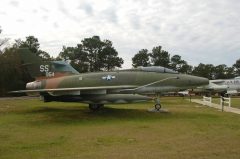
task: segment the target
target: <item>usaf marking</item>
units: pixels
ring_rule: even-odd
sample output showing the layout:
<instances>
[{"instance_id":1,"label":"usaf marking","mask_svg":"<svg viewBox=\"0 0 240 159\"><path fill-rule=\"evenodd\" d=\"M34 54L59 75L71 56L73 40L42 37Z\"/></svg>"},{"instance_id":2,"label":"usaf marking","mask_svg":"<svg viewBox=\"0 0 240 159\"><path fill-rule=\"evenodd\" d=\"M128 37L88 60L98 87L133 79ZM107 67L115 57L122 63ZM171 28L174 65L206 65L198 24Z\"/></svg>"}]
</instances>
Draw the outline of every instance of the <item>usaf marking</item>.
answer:
<instances>
[{"instance_id":1,"label":"usaf marking","mask_svg":"<svg viewBox=\"0 0 240 159\"><path fill-rule=\"evenodd\" d=\"M49 65L40 65L40 72L45 72L45 76L48 77L54 77L54 72L49 72Z\"/></svg>"},{"instance_id":2,"label":"usaf marking","mask_svg":"<svg viewBox=\"0 0 240 159\"><path fill-rule=\"evenodd\" d=\"M107 76L103 76L102 79L109 81L116 78L116 76L108 75Z\"/></svg>"},{"instance_id":3,"label":"usaf marking","mask_svg":"<svg viewBox=\"0 0 240 159\"><path fill-rule=\"evenodd\" d=\"M231 84L240 84L240 80L228 80L230 81L226 81L226 84L230 85Z\"/></svg>"}]
</instances>

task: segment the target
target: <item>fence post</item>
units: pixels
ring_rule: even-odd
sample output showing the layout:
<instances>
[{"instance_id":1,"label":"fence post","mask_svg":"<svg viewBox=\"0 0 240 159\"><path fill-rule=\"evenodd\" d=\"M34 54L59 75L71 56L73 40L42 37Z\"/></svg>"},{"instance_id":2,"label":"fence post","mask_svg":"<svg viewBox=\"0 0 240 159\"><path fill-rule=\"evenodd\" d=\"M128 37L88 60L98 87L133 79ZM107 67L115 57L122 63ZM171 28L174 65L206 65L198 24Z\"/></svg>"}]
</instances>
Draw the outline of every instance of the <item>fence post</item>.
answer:
<instances>
[{"instance_id":1,"label":"fence post","mask_svg":"<svg viewBox=\"0 0 240 159\"><path fill-rule=\"evenodd\" d=\"M229 97L229 107L231 107L231 97Z\"/></svg>"},{"instance_id":2,"label":"fence post","mask_svg":"<svg viewBox=\"0 0 240 159\"><path fill-rule=\"evenodd\" d=\"M231 98L229 97L230 98L226 98L222 96L221 96L220 100L220 104L222 107L222 111L224 107L224 104L228 104L228 107L231 107Z\"/></svg>"},{"instance_id":3,"label":"fence post","mask_svg":"<svg viewBox=\"0 0 240 159\"><path fill-rule=\"evenodd\" d=\"M210 107L212 104L212 97L209 97L203 96L203 99L204 105L207 105L208 102Z\"/></svg>"},{"instance_id":4,"label":"fence post","mask_svg":"<svg viewBox=\"0 0 240 159\"><path fill-rule=\"evenodd\" d=\"M223 96L221 96L220 101L222 108L222 113L224 110L224 100L225 100Z\"/></svg>"}]
</instances>

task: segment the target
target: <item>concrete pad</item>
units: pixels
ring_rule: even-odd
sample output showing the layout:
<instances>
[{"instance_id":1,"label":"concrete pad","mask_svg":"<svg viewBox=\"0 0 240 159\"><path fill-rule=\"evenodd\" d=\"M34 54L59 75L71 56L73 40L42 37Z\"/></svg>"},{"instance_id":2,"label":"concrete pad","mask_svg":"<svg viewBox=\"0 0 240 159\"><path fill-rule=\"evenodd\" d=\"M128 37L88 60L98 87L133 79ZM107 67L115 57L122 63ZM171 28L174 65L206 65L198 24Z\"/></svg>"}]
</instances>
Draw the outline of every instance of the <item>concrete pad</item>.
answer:
<instances>
[{"instance_id":1,"label":"concrete pad","mask_svg":"<svg viewBox=\"0 0 240 159\"><path fill-rule=\"evenodd\" d=\"M157 113L168 113L170 112L166 109L164 109L156 110L155 108L152 108L147 110L148 112Z\"/></svg>"}]
</instances>

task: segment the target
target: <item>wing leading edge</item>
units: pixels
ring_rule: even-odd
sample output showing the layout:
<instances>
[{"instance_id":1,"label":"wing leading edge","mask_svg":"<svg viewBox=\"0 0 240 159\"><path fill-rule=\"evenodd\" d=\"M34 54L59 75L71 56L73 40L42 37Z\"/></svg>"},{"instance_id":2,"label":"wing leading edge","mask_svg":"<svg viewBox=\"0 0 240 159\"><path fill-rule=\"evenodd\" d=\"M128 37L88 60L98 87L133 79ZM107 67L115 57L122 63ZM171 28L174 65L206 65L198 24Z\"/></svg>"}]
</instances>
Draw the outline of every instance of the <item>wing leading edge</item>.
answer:
<instances>
[{"instance_id":1,"label":"wing leading edge","mask_svg":"<svg viewBox=\"0 0 240 159\"><path fill-rule=\"evenodd\" d=\"M61 88L47 89L43 89L27 90L12 91L9 93L31 93L40 92L38 93L43 92L57 92L62 91L60 92L64 91L68 92L69 91L73 91L90 90L103 90L120 89L127 89L136 88L136 86L128 85L121 85L119 86L106 86L90 87L84 87L68 88Z\"/></svg>"}]
</instances>

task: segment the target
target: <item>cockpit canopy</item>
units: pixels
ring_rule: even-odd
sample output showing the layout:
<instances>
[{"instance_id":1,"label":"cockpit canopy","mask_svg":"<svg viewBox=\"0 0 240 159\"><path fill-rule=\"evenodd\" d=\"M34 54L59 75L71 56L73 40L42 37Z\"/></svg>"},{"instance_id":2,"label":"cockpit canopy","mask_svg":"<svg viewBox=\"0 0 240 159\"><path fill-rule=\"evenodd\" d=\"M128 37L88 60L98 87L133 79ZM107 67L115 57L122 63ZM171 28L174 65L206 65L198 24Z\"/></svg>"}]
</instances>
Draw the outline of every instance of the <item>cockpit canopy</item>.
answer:
<instances>
[{"instance_id":1,"label":"cockpit canopy","mask_svg":"<svg viewBox=\"0 0 240 159\"><path fill-rule=\"evenodd\" d=\"M163 73L167 73L178 74L178 72L171 69L159 66L151 66L147 67L139 67L132 70L135 70L147 72L154 72Z\"/></svg>"}]
</instances>

